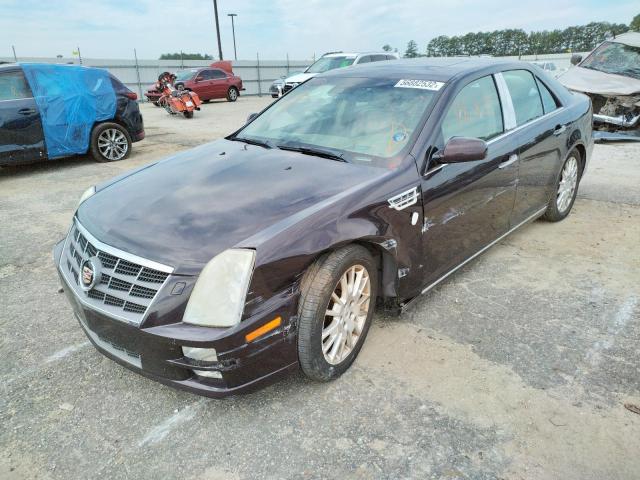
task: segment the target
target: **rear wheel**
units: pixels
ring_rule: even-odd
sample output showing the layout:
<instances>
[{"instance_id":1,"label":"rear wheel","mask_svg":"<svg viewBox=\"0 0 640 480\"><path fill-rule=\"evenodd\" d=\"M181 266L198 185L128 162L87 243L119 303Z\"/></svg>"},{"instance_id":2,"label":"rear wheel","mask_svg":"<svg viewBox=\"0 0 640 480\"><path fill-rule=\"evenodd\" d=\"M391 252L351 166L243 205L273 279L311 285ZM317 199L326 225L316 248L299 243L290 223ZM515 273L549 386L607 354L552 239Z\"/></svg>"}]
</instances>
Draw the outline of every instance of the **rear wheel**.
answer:
<instances>
[{"instance_id":1,"label":"rear wheel","mask_svg":"<svg viewBox=\"0 0 640 480\"><path fill-rule=\"evenodd\" d=\"M129 156L131 149L132 141L130 136L126 129L120 125L112 122L107 122L98 125L92 130L91 137L90 150L94 159L99 162L109 162L123 160Z\"/></svg>"},{"instance_id":2,"label":"rear wheel","mask_svg":"<svg viewBox=\"0 0 640 480\"><path fill-rule=\"evenodd\" d=\"M239 94L238 90L234 87L230 87L228 90L227 95L227 100L230 102L234 102L238 99Z\"/></svg>"},{"instance_id":3,"label":"rear wheel","mask_svg":"<svg viewBox=\"0 0 640 480\"><path fill-rule=\"evenodd\" d=\"M543 218L549 221L555 222L560 221L567 217L571 210L577 194L581 173L581 155L576 149L570 152L564 163L554 190L554 194L549 201L546 211Z\"/></svg>"},{"instance_id":4,"label":"rear wheel","mask_svg":"<svg viewBox=\"0 0 640 480\"><path fill-rule=\"evenodd\" d=\"M364 247L353 245L341 249L319 260L306 273L301 285L301 296L299 306L298 355L303 372L310 378L320 381L327 381L336 378L346 371L353 362L361 349L369 329L375 306L377 290L377 266L370 254Z\"/></svg>"},{"instance_id":5,"label":"rear wheel","mask_svg":"<svg viewBox=\"0 0 640 480\"><path fill-rule=\"evenodd\" d=\"M206 99L202 100L202 103L209 103L210 101L210 99Z\"/></svg>"}]
</instances>

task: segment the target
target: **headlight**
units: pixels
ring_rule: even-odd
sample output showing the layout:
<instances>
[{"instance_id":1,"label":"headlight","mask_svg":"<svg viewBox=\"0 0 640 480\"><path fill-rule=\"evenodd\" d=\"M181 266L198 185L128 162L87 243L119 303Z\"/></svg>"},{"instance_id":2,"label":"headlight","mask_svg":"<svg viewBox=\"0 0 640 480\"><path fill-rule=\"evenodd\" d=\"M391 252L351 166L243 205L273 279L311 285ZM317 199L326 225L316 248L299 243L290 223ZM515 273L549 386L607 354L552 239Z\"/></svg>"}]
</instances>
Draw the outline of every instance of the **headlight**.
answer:
<instances>
[{"instance_id":1,"label":"headlight","mask_svg":"<svg viewBox=\"0 0 640 480\"><path fill-rule=\"evenodd\" d=\"M243 310L247 291L252 274L255 258L255 251L246 249L229 249L214 257L203 269L190 296L183 319L184 323L212 327L230 327L239 323Z\"/></svg>"},{"instance_id":2,"label":"headlight","mask_svg":"<svg viewBox=\"0 0 640 480\"><path fill-rule=\"evenodd\" d=\"M86 200L92 196L96 193L96 188L95 186L91 186L82 194L79 200L76 208L77 208Z\"/></svg>"}]
</instances>

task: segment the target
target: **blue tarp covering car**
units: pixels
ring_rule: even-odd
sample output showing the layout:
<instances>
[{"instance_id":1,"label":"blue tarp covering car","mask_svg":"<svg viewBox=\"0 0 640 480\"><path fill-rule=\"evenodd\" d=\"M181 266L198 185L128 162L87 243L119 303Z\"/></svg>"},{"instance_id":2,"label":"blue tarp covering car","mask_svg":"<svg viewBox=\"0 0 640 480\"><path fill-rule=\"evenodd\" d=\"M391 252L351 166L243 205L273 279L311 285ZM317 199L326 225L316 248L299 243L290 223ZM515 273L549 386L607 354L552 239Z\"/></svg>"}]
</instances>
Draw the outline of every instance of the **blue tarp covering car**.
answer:
<instances>
[{"instance_id":1,"label":"blue tarp covering car","mask_svg":"<svg viewBox=\"0 0 640 480\"><path fill-rule=\"evenodd\" d=\"M89 146L91 129L96 122L113 119L116 111L116 95L109 74L106 70L70 65L20 63L40 112L48 157L52 158L87 153Z\"/></svg>"},{"instance_id":2,"label":"blue tarp covering car","mask_svg":"<svg viewBox=\"0 0 640 480\"><path fill-rule=\"evenodd\" d=\"M103 162L123 160L130 154L132 143L142 140L145 135L143 121L137 101L137 95L106 70L75 65L15 63L0 66L0 167L90 153L96 161Z\"/></svg>"}]
</instances>

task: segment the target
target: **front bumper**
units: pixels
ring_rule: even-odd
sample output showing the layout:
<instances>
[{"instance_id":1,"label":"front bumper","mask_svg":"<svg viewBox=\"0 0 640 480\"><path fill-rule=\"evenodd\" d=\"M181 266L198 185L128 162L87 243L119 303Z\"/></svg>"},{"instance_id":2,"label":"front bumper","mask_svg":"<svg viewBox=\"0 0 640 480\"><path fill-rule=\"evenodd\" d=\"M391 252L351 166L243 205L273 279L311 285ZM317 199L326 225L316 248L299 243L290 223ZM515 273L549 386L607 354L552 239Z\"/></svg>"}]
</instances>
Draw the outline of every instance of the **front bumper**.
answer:
<instances>
[{"instance_id":1,"label":"front bumper","mask_svg":"<svg viewBox=\"0 0 640 480\"><path fill-rule=\"evenodd\" d=\"M231 395L250 392L270 384L298 367L295 324L297 307L298 293L292 290L275 297L257 314L242 321L238 326L227 329L207 328L176 322L163 325L162 313L152 311L139 327L114 318L103 312L95 310L83 302L60 269L60 258L64 244L63 240L54 248L54 259L64 291L84 332L92 343L101 353L127 368L159 382L205 396L221 398ZM184 357L182 351L182 345L201 348L215 348L218 358L216 362L198 363ZM282 318L281 326L251 343L245 341L245 334L272 320L276 315ZM194 373L194 369L219 371L222 378L212 378L200 376ZM176 318L175 311L171 313L172 320ZM159 298L155 302L162 303L163 299Z\"/></svg>"}]
</instances>

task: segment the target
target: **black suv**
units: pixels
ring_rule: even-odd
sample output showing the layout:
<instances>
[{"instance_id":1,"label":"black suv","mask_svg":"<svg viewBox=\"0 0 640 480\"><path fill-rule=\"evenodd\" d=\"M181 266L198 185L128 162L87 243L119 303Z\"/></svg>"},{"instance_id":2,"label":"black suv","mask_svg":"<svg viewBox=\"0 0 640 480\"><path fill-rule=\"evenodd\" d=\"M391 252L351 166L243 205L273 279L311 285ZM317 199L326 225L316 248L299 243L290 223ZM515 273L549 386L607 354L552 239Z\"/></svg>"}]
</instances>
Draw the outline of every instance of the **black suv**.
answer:
<instances>
[{"instance_id":1,"label":"black suv","mask_svg":"<svg viewBox=\"0 0 640 480\"><path fill-rule=\"evenodd\" d=\"M132 143L143 139L145 135L142 116L137 103L137 95L106 71L75 66L43 65L43 69L49 69L49 85L39 84L35 95L36 88L28 79L25 68L20 64L0 65L0 166L15 165L79 154L91 153L95 160L101 162L121 160L129 155ZM62 98L57 87L64 87L66 80L64 73L72 70L93 73L86 77L99 82L101 76L109 80L113 90L102 85L102 89L108 88L111 113L92 121L90 115L76 115L72 121L65 120L65 115L70 119L76 106ZM83 103L84 111L99 111L106 96L94 96L91 80L73 85L78 91L76 97L82 97L84 87L89 101ZM51 132L56 129L58 134L54 140ZM28 67L32 69L38 66L30 63ZM115 93L115 108L113 108L113 97ZM56 114L61 114L62 118L54 118ZM66 135L59 135L61 130Z\"/></svg>"}]
</instances>

